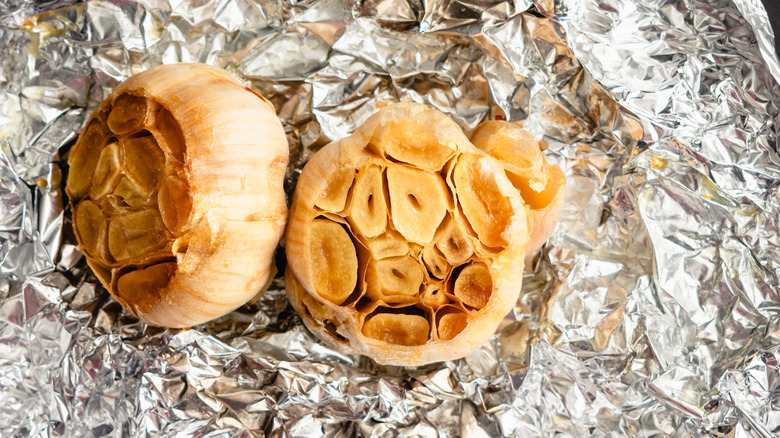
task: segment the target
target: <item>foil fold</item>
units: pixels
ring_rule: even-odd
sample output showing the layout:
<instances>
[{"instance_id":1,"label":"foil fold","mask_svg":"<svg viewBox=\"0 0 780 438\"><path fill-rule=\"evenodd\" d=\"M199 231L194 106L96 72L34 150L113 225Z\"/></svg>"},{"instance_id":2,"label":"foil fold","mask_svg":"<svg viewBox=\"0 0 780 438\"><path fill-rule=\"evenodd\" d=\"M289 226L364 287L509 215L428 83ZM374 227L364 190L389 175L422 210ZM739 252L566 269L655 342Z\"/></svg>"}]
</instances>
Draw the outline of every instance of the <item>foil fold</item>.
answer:
<instances>
[{"instance_id":1,"label":"foil fold","mask_svg":"<svg viewBox=\"0 0 780 438\"><path fill-rule=\"evenodd\" d=\"M0 395L0 436L202 436L206 437L417 436L695 436L768 437L780 434L780 410L776 402L780 353L780 251L777 130L780 71L769 21L758 0L676 0L664 2L607 0L311 1L213 0L46 1L16 0L0 5L0 48L7 60L0 68ZM387 367L328 349L306 330L287 302L281 276L263 297L222 318L190 330L163 330L146 326L126 314L89 271L73 236L70 211L63 189L68 151L88 115L121 80L155 64L181 62L206 62L226 69L274 103L292 148L286 188L291 195L298 172L318 148L351 132L377 109L394 101L424 102L448 114L467 132L484 120L501 116L518 121L546 145L545 156L566 171L567 200L560 224L543 250L526 262L521 300L484 347L462 360L412 368Z\"/></svg>"}]
</instances>

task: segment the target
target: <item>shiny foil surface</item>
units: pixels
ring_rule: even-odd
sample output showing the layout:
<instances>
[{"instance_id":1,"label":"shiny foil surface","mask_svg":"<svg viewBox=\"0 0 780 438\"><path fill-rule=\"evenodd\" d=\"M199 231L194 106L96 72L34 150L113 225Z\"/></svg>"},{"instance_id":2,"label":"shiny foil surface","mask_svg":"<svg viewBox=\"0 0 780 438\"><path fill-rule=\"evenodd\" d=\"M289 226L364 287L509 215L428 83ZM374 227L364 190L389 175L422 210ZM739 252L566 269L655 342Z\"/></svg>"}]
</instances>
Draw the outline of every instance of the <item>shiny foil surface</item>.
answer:
<instances>
[{"instance_id":1,"label":"shiny foil surface","mask_svg":"<svg viewBox=\"0 0 780 438\"><path fill-rule=\"evenodd\" d=\"M0 6L0 437L164 436L223 437L487 437L500 436L623 437L771 437L780 435L780 160L777 143L780 70L768 18L759 0L523 0L508 1L264 0L9 0ZM467 131L496 116L525 121L525 128L546 143L546 157L566 170L567 202L558 228L542 251L526 263L522 298L487 345L462 360L414 368L382 367L363 357L344 356L323 346L306 330L287 302L281 277L262 298L217 321L188 330L171 331L148 327L126 314L90 273L73 237L70 210L63 189L67 153L88 115L120 81L155 64L179 62L206 62L226 68L275 104L292 148L287 193L307 159L329 141L346 136L379 107L398 100L424 102L450 115Z\"/></svg>"}]
</instances>

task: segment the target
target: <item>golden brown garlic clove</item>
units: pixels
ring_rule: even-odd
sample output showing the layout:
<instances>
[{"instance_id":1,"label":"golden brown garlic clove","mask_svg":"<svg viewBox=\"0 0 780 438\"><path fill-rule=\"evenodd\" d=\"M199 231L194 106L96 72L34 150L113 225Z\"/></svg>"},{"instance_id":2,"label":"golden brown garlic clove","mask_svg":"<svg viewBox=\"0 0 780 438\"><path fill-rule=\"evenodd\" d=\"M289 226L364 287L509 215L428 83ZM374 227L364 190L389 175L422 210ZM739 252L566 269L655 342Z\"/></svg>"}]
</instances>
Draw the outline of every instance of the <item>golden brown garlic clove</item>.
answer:
<instances>
[{"instance_id":1,"label":"golden brown garlic clove","mask_svg":"<svg viewBox=\"0 0 780 438\"><path fill-rule=\"evenodd\" d=\"M286 237L288 267L285 275L289 299L308 327L322 340L343 352L364 354L379 362L398 365L416 365L462 357L482 345L517 300L522 279L522 264L528 235L524 204L497 161L474 148L451 118L420 104L395 104L378 111L351 136L328 145L315 154L302 171L294 195ZM335 225L348 251L317 251L323 240L318 224L324 219ZM337 286L346 271L351 277L347 287Z\"/></svg>"},{"instance_id":2,"label":"golden brown garlic clove","mask_svg":"<svg viewBox=\"0 0 780 438\"><path fill-rule=\"evenodd\" d=\"M354 229L363 236L370 238L380 235L385 231L387 223L387 209L382 171L378 166L372 165L358 172L353 191L348 220Z\"/></svg>"},{"instance_id":3,"label":"golden brown garlic clove","mask_svg":"<svg viewBox=\"0 0 780 438\"><path fill-rule=\"evenodd\" d=\"M273 271L273 255L284 227L287 212L282 183L288 155L287 139L271 105L220 69L196 63L153 67L122 82L92 115L70 154L67 192L73 204L74 230L88 262L106 288L129 310L149 324L168 327L188 327L224 315L257 295Z\"/></svg>"},{"instance_id":4,"label":"golden brown garlic clove","mask_svg":"<svg viewBox=\"0 0 780 438\"><path fill-rule=\"evenodd\" d=\"M314 279L316 289L322 297L336 304L341 304L351 295L357 283L358 262L355 248L348 234L341 225L327 219L315 219L311 226L311 250L310 257L312 261L315 275Z\"/></svg>"},{"instance_id":5,"label":"golden brown garlic clove","mask_svg":"<svg viewBox=\"0 0 780 438\"><path fill-rule=\"evenodd\" d=\"M437 322L438 336L440 340L447 341L452 340L466 328L468 324L468 315L461 311L452 307L444 307Z\"/></svg>"},{"instance_id":6,"label":"golden brown garlic clove","mask_svg":"<svg viewBox=\"0 0 780 438\"><path fill-rule=\"evenodd\" d=\"M147 209L113 217L109 222L108 233L108 248L115 262L127 262L131 260L140 260L146 255L164 247L168 240L163 223L158 211L154 209Z\"/></svg>"},{"instance_id":7,"label":"golden brown garlic clove","mask_svg":"<svg viewBox=\"0 0 780 438\"><path fill-rule=\"evenodd\" d=\"M480 309L487 305L493 290L493 282L489 270L484 264L478 263L473 263L466 266L460 271L454 284L454 295L460 299L462 303L473 308Z\"/></svg>"},{"instance_id":8,"label":"golden brown garlic clove","mask_svg":"<svg viewBox=\"0 0 780 438\"><path fill-rule=\"evenodd\" d=\"M113 192L122 176L123 164L122 153L123 151L119 142L115 141L104 148L101 152L96 164L91 186L89 192L89 196L93 199L98 200Z\"/></svg>"},{"instance_id":9,"label":"golden brown garlic clove","mask_svg":"<svg viewBox=\"0 0 780 438\"><path fill-rule=\"evenodd\" d=\"M355 170L350 168L343 168L337 170L328 184L318 198L316 204L317 207L323 210L328 211L340 212L345 208L349 190L353 185L355 178Z\"/></svg>"},{"instance_id":10,"label":"golden brown garlic clove","mask_svg":"<svg viewBox=\"0 0 780 438\"><path fill-rule=\"evenodd\" d=\"M426 245L423 250L422 257L423 263L427 269L430 276L439 279L444 279L451 270L451 265L441 253L434 245Z\"/></svg>"},{"instance_id":11,"label":"golden brown garlic clove","mask_svg":"<svg viewBox=\"0 0 780 438\"><path fill-rule=\"evenodd\" d=\"M470 238L458 224L454 219L448 218L443 225L436 237L436 246L450 265L458 265L468 260L474 254L474 248Z\"/></svg>"},{"instance_id":12,"label":"golden brown garlic clove","mask_svg":"<svg viewBox=\"0 0 780 438\"><path fill-rule=\"evenodd\" d=\"M107 222L107 218L99 206L99 205L90 200L85 200L79 204L75 209L74 216L74 228L81 246L87 256L97 257L102 248L101 241L105 240L105 229Z\"/></svg>"},{"instance_id":13,"label":"golden brown garlic clove","mask_svg":"<svg viewBox=\"0 0 780 438\"><path fill-rule=\"evenodd\" d=\"M402 256L408 254L410 249L409 243L397 231L389 230L385 233L374 238L366 239L366 246L374 259L379 260L386 258Z\"/></svg>"},{"instance_id":14,"label":"golden brown garlic clove","mask_svg":"<svg viewBox=\"0 0 780 438\"><path fill-rule=\"evenodd\" d=\"M366 337L396 345L407 346L414 346L423 345L428 341L430 326L427 320L422 316L410 314L386 313L377 313L367 319L362 328L362 334Z\"/></svg>"},{"instance_id":15,"label":"golden brown garlic clove","mask_svg":"<svg viewBox=\"0 0 780 438\"><path fill-rule=\"evenodd\" d=\"M396 257L379 260L370 260L365 274L365 281L367 285L366 296L374 300L381 300L387 303L407 302L416 301L415 296L419 293L424 281L423 269L417 261L409 257Z\"/></svg>"},{"instance_id":16,"label":"golden brown garlic clove","mask_svg":"<svg viewBox=\"0 0 780 438\"><path fill-rule=\"evenodd\" d=\"M162 219L167 229L173 233L181 234L188 222L191 216L192 205L191 190L186 180L176 175L170 175L165 178L160 188L157 200Z\"/></svg>"},{"instance_id":17,"label":"golden brown garlic clove","mask_svg":"<svg viewBox=\"0 0 780 438\"><path fill-rule=\"evenodd\" d=\"M447 190L443 179L437 174L399 166L387 168L387 176L393 225L408 241L424 244L432 241L435 232L447 212Z\"/></svg>"},{"instance_id":18,"label":"golden brown garlic clove","mask_svg":"<svg viewBox=\"0 0 780 438\"><path fill-rule=\"evenodd\" d=\"M529 209L528 214L530 240L526 251L529 256L537 251L551 235L561 215L565 193L565 179L560 167L550 165L542 153L540 143L517 122L489 121L479 125L472 135L471 140L474 145L499 160L504 167L508 178L519 192Z\"/></svg>"},{"instance_id":19,"label":"golden brown garlic clove","mask_svg":"<svg viewBox=\"0 0 780 438\"><path fill-rule=\"evenodd\" d=\"M500 173L502 169L486 158L473 154L463 154L455 165L454 178L460 204L464 214L482 242L487 246L497 248L506 245L507 241L504 234L510 223L513 213L513 207L508 197L503 193L496 180L496 175Z\"/></svg>"}]
</instances>

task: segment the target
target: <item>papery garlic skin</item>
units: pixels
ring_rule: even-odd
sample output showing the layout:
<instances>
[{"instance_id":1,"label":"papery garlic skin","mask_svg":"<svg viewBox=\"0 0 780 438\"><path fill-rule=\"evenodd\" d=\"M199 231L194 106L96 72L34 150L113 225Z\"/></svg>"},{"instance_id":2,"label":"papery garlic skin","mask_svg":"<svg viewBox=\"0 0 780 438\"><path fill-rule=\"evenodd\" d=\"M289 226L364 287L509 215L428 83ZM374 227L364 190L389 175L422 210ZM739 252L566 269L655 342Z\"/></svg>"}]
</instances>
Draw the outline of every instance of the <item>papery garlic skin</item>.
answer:
<instances>
[{"instance_id":1,"label":"papery garlic skin","mask_svg":"<svg viewBox=\"0 0 780 438\"><path fill-rule=\"evenodd\" d=\"M522 285L523 259L528 239L526 206L497 161L474 147L451 118L422 104L400 103L381 109L347 138L329 144L312 157L302 171L294 194L286 236L288 267L285 275L288 297L308 328L327 344L346 353L365 355L383 364L411 366L463 357L483 345L516 302ZM323 277L323 268L334 278Z\"/></svg>"},{"instance_id":2,"label":"papery garlic skin","mask_svg":"<svg viewBox=\"0 0 780 438\"><path fill-rule=\"evenodd\" d=\"M531 256L542 247L554 230L560 218L564 204L566 180L560 167L550 165L542 153L540 145L530 133L524 129L521 122L511 122L496 120L481 123L472 134L471 141L475 146L499 160L504 167L508 177L520 194L526 204L530 238L526 251L526 256Z\"/></svg>"},{"instance_id":3,"label":"papery garlic skin","mask_svg":"<svg viewBox=\"0 0 780 438\"><path fill-rule=\"evenodd\" d=\"M283 184L289 151L286 136L271 104L221 69L200 64L177 64L153 67L122 82L91 116L75 146L70 150L67 188L74 212L74 230L91 268L109 291L126 308L148 324L172 328L187 327L206 322L234 310L262 292L275 273L274 254L285 227L287 212Z\"/></svg>"}]
</instances>

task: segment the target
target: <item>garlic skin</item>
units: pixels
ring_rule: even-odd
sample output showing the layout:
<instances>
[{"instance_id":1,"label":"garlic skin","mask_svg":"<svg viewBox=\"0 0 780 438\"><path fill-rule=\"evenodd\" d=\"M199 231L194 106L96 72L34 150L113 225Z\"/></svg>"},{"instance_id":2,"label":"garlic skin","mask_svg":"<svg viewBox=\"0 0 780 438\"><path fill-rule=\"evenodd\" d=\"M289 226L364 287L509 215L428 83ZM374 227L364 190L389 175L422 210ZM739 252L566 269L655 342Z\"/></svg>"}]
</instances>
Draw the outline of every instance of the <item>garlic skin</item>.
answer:
<instances>
[{"instance_id":1,"label":"garlic skin","mask_svg":"<svg viewBox=\"0 0 780 438\"><path fill-rule=\"evenodd\" d=\"M561 169L548 163L541 151L541 146L529 132L524 129L522 122L512 122L496 120L481 123L472 134L471 141L475 146L499 160L504 167L508 177L520 194L526 204L530 238L526 251L526 256L531 256L542 247L554 230L561 216L565 198L565 190L566 180Z\"/></svg>"},{"instance_id":2,"label":"garlic skin","mask_svg":"<svg viewBox=\"0 0 780 438\"><path fill-rule=\"evenodd\" d=\"M464 357L483 345L517 301L522 282L523 260L528 238L525 204L497 161L474 147L456 124L444 114L418 103L391 104L373 115L349 137L327 145L311 158L300 175L293 199L286 236L287 268L285 278L289 300L311 331L330 346L348 354L363 354L382 364L412 366Z\"/></svg>"},{"instance_id":3,"label":"garlic skin","mask_svg":"<svg viewBox=\"0 0 780 438\"><path fill-rule=\"evenodd\" d=\"M125 308L150 325L173 328L189 327L217 318L241 306L262 292L275 274L274 254L286 224L287 212L283 183L288 157L288 144L282 127L271 104L223 70L202 64L178 64L153 67L122 82L91 116L69 156L69 172L66 191L71 200L75 234L90 266L102 283Z\"/></svg>"}]
</instances>

